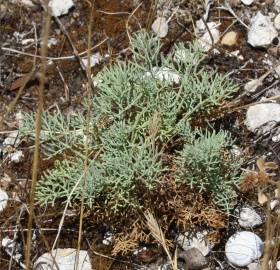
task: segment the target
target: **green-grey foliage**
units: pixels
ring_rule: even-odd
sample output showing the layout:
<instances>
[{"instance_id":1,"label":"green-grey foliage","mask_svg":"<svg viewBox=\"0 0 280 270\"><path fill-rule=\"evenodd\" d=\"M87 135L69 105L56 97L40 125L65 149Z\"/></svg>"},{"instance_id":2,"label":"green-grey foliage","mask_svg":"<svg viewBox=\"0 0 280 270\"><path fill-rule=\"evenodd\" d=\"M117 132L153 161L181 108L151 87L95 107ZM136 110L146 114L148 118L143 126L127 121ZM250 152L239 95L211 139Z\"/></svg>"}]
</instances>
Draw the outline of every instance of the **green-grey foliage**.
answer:
<instances>
[{"instance_id":1,"label":"green-grey foliage","mask_svg":"<svg viewBox=\"0 0 280 270\"><path fill-rule=\"evenodd\" d=\"M104 68L94 79L98 89L92 99L86 103L84 110L91 109L90 120L80 113L75 117L66 117L60 112L44 114L41 141L46 158L54 158L67 152L67 156L71 156L70 160L57 161L53 168L45 172L37 188L37 198L42 203L54 202L58 199L66 200L82 173L85 156L85 144L89 147L90 158L85 187L79 186L73 193L73 200L78 199L81 194L81 188L85 188L86 202L91 206L96 198L113 206L116 210L127 205L137 206L137 188L152 189L162 180L164 173L171 174L173 165L162 161L169 143L176 137L185 142L184 148L174 158L177 164L176 176L179 182L186 182L201 192L210 191L215 202L224 209L228 209L235 195L233 188L238 180L237 171L239 164L230 156L224 158L224 150L231 145L232 141L226 132L199 131L191 128L191 122L198 112L208 112L227 98L230 98L237 88L226 76L207 72L198 66L204 54L198 43L176 44L167 56L161 53L162 45L160 40L144 31L139 32L131 38L132 57L126 61L119 61ZM21 134L34 136L34 115L26 115L21 131ZM89 124L88 134L86 128Z\"/></svg>"},{"instance_id":2,"label":"green-grey foliage","mask_svg":"<svg viewBox=\"0 0 280 270\"><path fill-rule=\"evenodd\" d=\"M188 183L191 187L195 188L200 192L208 192L212 193L215 203L227 211L231 208L236 196L235 188L237 188L239 182L238 171L240 168L240 161L236 160L229 150L229 148L233 142L228 132L221 131L217 133L215 132L208 132L202 133L200 130L195 136L191 136L186 143L183 149L179 154L176 161L178 168L177 173L177 177L180 182Z\"/></svg>"},{"instance_id":3,"label":"green-grey foliage","mask_svg":"<svg viewBox=\"0 0 280 270\"><path fill-rule=\"evenodd\" d=\"M40 137L41 146L44 153L49 159L59 154L63 153L67 150L74 152L79 156L83 157L84 140L86 140L85 129L86 118L81 114L73 117L63 115L58 109L55 113L44 112L42 116L42 127ZM25 114L20 130L21 136L29 135L33 138L35 135L35 122L34 120L35 116L33 112L29 114ZM87 142L93 145L95 144L95 139L94 132L95 128L92 124L90 128L90 133L92 136L90 139L88 138Z\"/></svg>"}]
</instances>

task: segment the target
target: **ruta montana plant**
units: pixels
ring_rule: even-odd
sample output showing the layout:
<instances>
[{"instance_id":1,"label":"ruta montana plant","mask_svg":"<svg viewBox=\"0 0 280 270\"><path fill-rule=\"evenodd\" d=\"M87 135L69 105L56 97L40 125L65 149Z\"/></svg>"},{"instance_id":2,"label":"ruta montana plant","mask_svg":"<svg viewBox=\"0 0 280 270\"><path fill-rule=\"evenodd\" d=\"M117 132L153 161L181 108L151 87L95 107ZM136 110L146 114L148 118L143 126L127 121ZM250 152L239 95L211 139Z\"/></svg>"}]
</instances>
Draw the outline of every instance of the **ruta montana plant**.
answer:
<instances>
[{"instance_id":1,"label":"ruta montana plant","mask_svg":"<svg viewBox=\"0 0 280 270\"><path fill-rule=\"evenodd\" d=\"M90 124L82 113L74 117L65 116L60 111L44 113L41 142L45 158L57 159L55 166L45 172L37 188L37 199L44 204L61 200L65 201L82 174L83 162L85 158L85 146L87 144L90 162L86 185L86 201L90 207L97 201L110 206L117 211L127 206L140 207L139 193L154 189L161 183L166 174L177 179L177 184L186 183L200 192L210 193L216 204L225 210L229 210L236 195L234 189L239 180L238 175L239 163L230 155L228 150L232 144L232 140L226 131L215 132L211 129L199 131L192 127L192 121L198 113L205 112L210 113L212 109L231 96L238 89L226 76L215 73L206 72L199 64L204 52L197 43L177 44L168 55L161 54L161 40L141 30L131 40L132 57L126 61L119 61L104 68L93 80L97 87L96 92L92 99L85 102L85 110L91 108ZM21 128L21 135L34 136L34 115L28 114ZM172 144L175 140L185 142L180 151L174 151ZM82 187L78 186L72 197L73 202L80 199ZM170 162L165 162L168 154ZM86 128L89 123L89 130L86 133Z\"/></svg>"}]
</instances>

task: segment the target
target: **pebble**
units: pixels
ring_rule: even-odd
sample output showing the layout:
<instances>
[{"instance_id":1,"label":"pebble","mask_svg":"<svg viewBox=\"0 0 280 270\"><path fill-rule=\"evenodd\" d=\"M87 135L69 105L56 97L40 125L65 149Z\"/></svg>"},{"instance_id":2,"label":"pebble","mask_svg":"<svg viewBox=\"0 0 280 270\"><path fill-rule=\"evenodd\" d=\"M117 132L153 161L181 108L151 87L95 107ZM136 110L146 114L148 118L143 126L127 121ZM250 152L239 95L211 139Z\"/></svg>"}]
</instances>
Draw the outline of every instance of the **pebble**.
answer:
<instances>
[{"instance_id":1,"label":"pebble","mask_svg":"<svg viewBox=\"0 0 280 270\"><path fill-rule=\"evenodd\" d=\"M270 206L271 210L274 210L276 206L280 205L279 204L279 201L278 200L274 200L270 202Z\"/></svg>"},{"instance_id":2,"label":"pebble","mask_svg":"<svg viewBox=\"0 0 280 270\"><path fill-rule=\"evenodd\" d=\"M167 36L168 30L168 24L167 20L163 17L159 17L153 22L152 26L152 30L156 33L158 37L163 38Z\"/></svg>"},{"instance_id":3,"label":"pebble","mask_svg":"<svg viewBox=\"0 0 280 270\"><path fill-rule=\"evenodd\" d=\"M263 222L261 217L253 208L249 207L243 207L240 212L240 216L238 220L239 225L244 228L253 228L262 224Z\"/></svg>"},{"instance_id":4,"label":"pebble","mask_svg":"<svg viewBox=\"0 0 280 270\"><path fill-rule=\"evenodd\" d=\"M112 232L108 231L109 232L106 232L102 241L103 244L106 245L112 245L114 241L114 234Z\"/></svg>"},{"instance_id":5,"label":"pebble","mask_svg":"<svg viewBox=\"0 0 280 270\"><path fill-rule=\"evenodd\" d=\"M51 8L53 16L58 17L63 15L68 14L69 10L74 6L74 4L72 0L50 0L49 3L49 7Z\"/></svg>"},{"instance_id":6,"label":"pebble","mask_svg":"<svg viewBox=\"0 0 280 270\"><path fill-rule=\"evenodd\" d=\"M252 4L254 1L255 0L241 0L241 1L244 5L248 5L248 6Z\"/></svg>"},{"instance_id":7,"label":"pebble","mask_svg":"<svg viewBox=\"0 0 280 270\"><path fill-rule=\"evenodd\" d=\"M245 124L250 131L254 132L259 128L265 124L271 122L272 122L276 123L280 121L280 105L276 103L264 103L262 104L257 104L249 107L246 114Z\"/></svg>"},{"instance_id":8,"label":"pebble","mask_svg":"<svg viewBox=\"0 0 280 270\"><path fill-rule=\"evenodd\" d=\"M15 4L20 2L22 4L29 7L33 7L34 5L32 1L33 0L13 0L9 2L14 3L15 3Z\"/></svg>"},{"instance_id":9,"label":"pebble","mask_svg":"<svg viewBox=\"0 0 280 270\"><path fill-rule=\"evenodd\" d=\"M255 234L251 232L247 231L241 231L243 232L238 232L231 236L228 240L225 247L225 251L228 261L234 265L239 267L243 267L248 265L261 257L263 253L264 245L263 241Z\"/></svg>"},{"instance_id":10,"label":"pebble","mask_svg":"<svg viewBox=\"0 0 280 270\"><path fill-rule=\"evenodd\" d=\"M238 33L234 31L229 31L231 32L226 33L223 37L221 41L221 44L228 46L233 46L237 43Z\"/></svg>"},{"instance_id":11,"label":"pebble","mask_svg":"<svg viewBox=\"0 0 280 270\"><path fill-rule=\"evenodd\" d=\"M4 210L6 208L7 204L9 198L7 192L1 189L0 190L0 212Z\"/></svg>"},{"instance_id":12,"label":"pebble","mask_svg":"<svg viewBox=\"0 0 280 270\"><path fill-rule=\"evenodd\" d=\"M275 17L274 22L274 27L278 30L280 30L280 13Z\"/></svg>"},{"instance_id":13,"label":"pebble","mask_svg":"<svg viewBox=\"0 0 280 270\"><path fill-rule=\"evenodd\" d=\"M99 52L90 56L90 67L93 67L97 65L101 62L103 58ZM86 56L85 58L81 58L82 61L86 68L87 68L88 63L88 59Z\"/></svg>"},{"instance_id":14,"label":"pebble","mask_svg":"<svg viewBox=\"0 0 280 270\"><path fill-rule=\"evenodd\" d=\"M20 246L19 243L17 243L15 239L12 239L8 237L10 236L5 236L2 240L1 245L2 243L2 247L6 253L16 261L19 262L22 258L22 252L19 247ZM24 269L23 266L22 268Z\"/></svg>"},{"instance_id":15,"label":"pebble","mask_svg":"<svg viewBox=\"0 0 280 270\"><path fill-rule=\"evenodd\" d=\"M192 270L199 270L204 268L208 265L208 261L197 248L191 248L190 250L184 251L178 253L178 259L183 261L185 265L185 269Z\"/></svg>"},{"instance_id":16,"label":"pebble","mask_svg":"<svg viewBox=\"0 0 280 270\"><path fill-rule=\"evenodd\" d=\"M48 39L48 40L47 44L48 48L52 48L50 47L57 45L58 41L57 39L52 37L53 38Z\"/></svg>"},{"instance_id":17,"label":"pebble","mask_svg":"<svg viewBox=\"0 0 280 270\"><path fill-rule=\"evenodd\" d=\"M272 42L278 35L278 34L271 21L270 17L266 16L265 16L260 12L259 12L252 18L251 22L251 26L248 32L248 42L251 46L256 47L265 47L269 46Z\"/></svg>"},{"instance_id":18,"label":"pebble","mask_svg":"<svg viewBox=\"0 0 280 270\"><path fill-rule=\"evenodd\" d=\"M4 146L9 146L9 145L14 147L18 146L18 145L20 141L18 137L19 133L18 131L13 131L10 133L9 134L7 138L6 137L3 143Z\"/></svg>"},{"instance_id":19,"label":"pebble","mask_svg":"<svg viewBox=\"0 0 280 270\"><path fill-rule=\"evenodd\" d=\"M166 67L153 67L152 70L152 72L146 72L146 75L145 73L144 78L147 77L149 77L153 75L156 78L162 81L166 81L170 83L174 83L179 84L180 82L180 76L175 72L171 69Z\"/></svg>"},{"instance_id":20,"label":"pebble","mask_svg":"<svg viewBox=\"0 0 280 270\"><path fill-rule=\"evenodd\" d=\"M274 5L275 11L276 9L279 13L280 11L280 0L274 0Z\"/></svg>"},{"instance_id":21,"label":"pebble","mask_svg":"<svg viewBox=\"0 0 280 270\"><path fill-rule=\"evenodd\" d=\"M188 233L180 234L177 239L177 243L186 251L192 248L196 248L204 255L202 256L206 256L209 254L213 247L205 237L207 235L207 231L202 231L204 232L199 232L194 236L190 238L188 235Z\"/></svg>"},{"instance_id":22,"label":"pebble","mask_svg":"<svg viewBox=\"0 0 280 270\"><path fill-rule=\"evenodd\" d=\"M18 163L21 162L24 157L24 155L22 151L20 150L18 151L17 151L13 153L9 154L10 161L14 163Z\"/></svg>"},{"instance_id":23,"label":"pebble","mask_svg":"<svg viewBox=\"0 0 280 270\"><path fill-rule=\"evenodd\" d=\"M75 262L77 251L76 249L68 248L64 249L54 249L51 254L49 253L45 253L41 256L38 258L34 264L34 270L75 270L92 270L92 269L89 257L87 251L81 250L80 249L79 256L79 263L77 267L75 267ZM54 264L54 261L51 255L52 254L55 259L56 264ZM58 266L59 268L56 267Z\"/></svg>"},{"instance_id":24,"label":"pebble","mask_svg":"<svg viewBox=\"0 0 280 270\"><path fill-rule=\"evenodd\" d=\"M214 44L216 44L219 40L220 36L220 32L218 29L218 24L214 22L208 22L207 24L208 28L207 30L204 24L200 19L197 23L196 34L199 36L198 41L201 46L205 52L210 50ZM211 35L210 36L209 30L211 33ZM213 41L212 39L213 37Z\"/></svg>"},{"instance_id":25,"label":"pebble","mask_svg":"<svg viewBox=\"0 0 280 270\"><path fill-rule=\"evenodd\" d=\"M254 262L252 263L251 263L247 266L248 268L248 270L260 270L261 268L261 267L260 263Z\"/></svg>"}]
</instances>

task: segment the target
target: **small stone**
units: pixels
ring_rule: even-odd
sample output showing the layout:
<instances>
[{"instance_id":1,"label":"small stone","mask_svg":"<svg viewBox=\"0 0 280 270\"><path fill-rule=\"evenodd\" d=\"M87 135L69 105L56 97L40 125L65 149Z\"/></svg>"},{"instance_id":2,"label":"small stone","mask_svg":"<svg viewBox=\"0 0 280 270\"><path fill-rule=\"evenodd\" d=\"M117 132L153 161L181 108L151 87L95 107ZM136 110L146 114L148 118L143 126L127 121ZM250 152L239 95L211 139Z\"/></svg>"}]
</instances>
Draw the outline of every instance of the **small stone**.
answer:
<instances>
[{"instance_id":1,"label":"small stone","mask_svg":"<svg viewBox=\"0 0 280 270\"><path fill-rule=\"evenodd\" d=\"M248 5L248 6L252 4L254 1L255 0L241 0L241 1L244 5Z\"/></svg>"},{"instance_id":2,"label":"small stone","mask_svg":"<svg viewBox=\"0 0 280 270\"><path fill-rule=\"evenodd\" d=\"M52 48L51 47L56 45L58 42L56 38L52 38L48 39L48 40L47 44L48 48Z\"/></svg>"},{"instance_id":3,"label":"small stone","mask_svg":"<svg viewBox=\"0 0 280 270\"><path fill-rule=\"evenodd\" d=\"M4 146L11 146L15 147L18 146L18 145L20 141L18 137L19 133L18 131L13 131L10 133L9 134L7 138L6 137L3 143Z\"/></svg>"},{"instance_id":4,"label":"small stone","mask_svg":"<svg viewBox=\"0 0 280 270\"><path fill-rule=\"evenodd\" d=\"M250 131L255 132L256 130L257 129L270 122L276 123L280 121L280 105L276 103L264 103L262 104L257 104L249 107L248 111L247 109L245 124Z\"/></svg>"},{"instance_id":5,"label":"small stone","mask_svg":"<svg viewBox=\"0 0 280 270\"><path fill-rule=\"evenodd\" d=\"M244 228L253 228L262 224L263 222L261 217L260 216L253 208L249 207L243 207L240 212L240 216L238 220L240 226Z\"/></svg>"},{"instance_id":6,"label":"small stone","mask_svg":"<svg viewBox=\"0 0 280 270\"><path fill-rule=\"evenodd\" d=\"M252 18L251 22L251 26L248 32L248 42L251 46L256 47L265 47L269 46L272 42L278 35L278 34L271 21L270 17L266 16L265 16L260 12L259 12Z\"/></svg>"},{"instance_id":7,"label":"small stone","mask_svg":"<svg viewBox=\"0 0 280 270\"><path fill-rule=\"evenodd\" d=\"M280 30L280 13L275 17L274 21L274 25L277 30Z\"/></svg>"},{"instance_id":8,"label":"small stone","mask_svg":"<svg viewBox=\"0 0 280 270\"><path fill-rule=\"evenodd\" d=\"M163 67L153 67L152 70L152 72L146 72L146 73L143 78L153 76L161 81L166 81L169 83L174 83L179 84L180 82L180 77L176 72L169 68Z\"/></svg>"},{"instance_id":9,"label":"small stone","mask_svg":"<svg viewBox=\"0 0 280 270\"><path fill-rule=\"evenodd\" d=\"M7 204L9 198L7 192L1 189L0 190L0 212L4 210L6 208Z\"/></svg>"},{"instance_id":10,"label":"small stone","mask_svg":"<svg viewBox=\"0 0 280 270\"><path fill-rule=\"evenodd\" d=\"M108 231L109 232L106 232L102 241L103 244L106 245L112 245L114 241L114 234L112 232Z\"/></svg>"},{"instance_id":11,"label":"small stone","mask_svg":"<svg viewBox=\"0 0 280 270\"><path fill-rule=\"evenodd\" d=\"M251 263L247 266L248 268L248 270L260 270L261 268L261 267L260 263L254 262L252 263Z\"/></svg>"},{"instance_id":12,"label":"small stone","mask_svg":"<svg viewBox=\"0 0 280 270\"><path fill-rule=\"evenodd\" d=\"M9 256L14 257L12 258L18 261L22 259L22 251L20 249L18 244L15 239L12 239L8 237L10 236L5 236L2 240L2 247Z\"/></svg>"},{"instance_id":13,"label":"small stone","mask_svg":"<svg viewBox=\"0 0 280 270\"><path fill-rule=\"evenodd\" d=\"M10 157L11 162L16 163L17 163L21 162L24 157L24 155L22 151L20 150L18 151L17 151L13 153L9 154L9 159Z\"/></svg>"},{"instance_id":14,"label":"small stone","mask_svg":"<svg viewBox=\"0 0 280 270\"><path fill-rule=\"evenodd\" d=\"M192 248L196 248L204 255L202 256L206 256L209 254L213 247L205 237L207 235L207 231L202 231L204 232L199 232L194 235L193 237L189 237L188 234L189 233L181 234L179 235L177 239L177 243L186 251Z\"/></svg>"},{"instance_id":15,"label":"small stone","mask_svg":"<svg viewBox=\"0 0 280 270\"><path fill-rule=\"evenodd\" d=\"M99 52L90 56L90 67L93 67L99 64L102 60L103 59L100 53ZM85 58L83 58L81 59L86 68L87 68L88 62L88 60L86 56Z\"/></svg>"},{"instance_id":16,"label":"small stone","mask_svg":"<svg viewBox=\"0 0 280 270\"><path fill-rule=\"evenodd\" d=\"M17 125L19 127L21 127L23 123L24 117L23 113L20 111L18 112L17 112L15 116Z\"/></svg>"},{"instance_id":17,"label":"small stone","mask_svg":"<svg viewBox=\"0 0 280 270\"><path fill-rule=\"evenodd\" d=\"M274 190L274 196L279 199L280 197L279 191L278 188Z\"/></svg>"},{"instance_id":18,"label":"small stone","mask_svg":"<svg viewBox=\"0 0 280 270\"><path fill-rule=\"evenodd\" d=\"M163 17L159 17L153 22L152 26L152 30L156 33L158 37L162 38L166 37L166 36L168 32L168 24L167 20Z\"/></svg>"},{"instance_id":19,"label":"small stone","mask_svg":"<svg viewBox=\"0 0 280 270\"><path fill-rule=\"evenodd\" d=\"M76 261L77 249L68 248L66 249L54 249L51 254L50 253L46 253L39 257L34 264L34 270L88 270L92 270L92 269L89 257L87 251L81 250L80 249L79 256L79 262L76 268ZM56 264L54 263L54 259L55 259ZM52 256L51 255L52 254L54 258L53 260ZM58 266L59 268L56 267Z\"/></svg>"},{"instance_id":20,"label":"small stone","mask_svg":"<svg viewBox=\"0 0 280 270\"><path fill-rule=\"evenodd\" d=\"M10 0L11 3L15 3L16 4L20 3L24 5L29 7L33 7L34 5L32 1L33 0Z\"/></svg>"},{"instance_id":21,"label":"small stone","mask_svg":"<svg viewBox=\"0 0 280 270\"><path fill-rule=\"evenodd\" d=\"M205 52L210 50L218 41L220 37L220 32L218 29L218 24L214 22L209 22L207 23L208 29L206 27L203 22L202 23L200 19L197 23L196 34L199 36L198 41L201 46ZM209 30L211 33L211 35L210 36Z\"/></svg>"},{"instance_id":22,"label":"small stone","mask_svg":"<svg viewBox=\"0 0 280 270\"><path fill-rule=\"evenodd\" d=\"M279 201L278 200L274 200L270 202L270 206L271 210L274 210L276 206L280 205L279 204Z\"/></svg>"},{"instance_id":23,"label":"small stone","mask_svg":"<svg viewBox=\"0 0 280 270\"><path fill-rule=\"evenodd\" d=\"M261 257L263 253L264 245L263 241L255 234L251 232L245 231L241 231L243 232L238 232L231 236L228 240L226 244L225 249L226 256L230 263L234 265L239 267L243 267L248 265Z\"/></svg>"},{"instance_id":24,"label":"small stone","mask_svg":"<svg viewBox=\"0 0 280 270\"><path fill-rule=\"evenodd\" d=\"M204 268L208 265L208 261L207 260L197 248L191 248L190 250L184 251L178 253L178 259L184 261L187 270L200 270Z\"/></svg>"},{"instance_id":25,"label":"small stone","mask_svg":"<svg viewBox=\"0 0 280 270\"><path fill-rule=\"evenodd\" d=\"M274 0L274 7L276 11L280 12L280 0Z\"/></svg>"},{"instance_id":26,"label":"small stone","mask_svg":"<svg viewBox=\"0 0 280 270\"><path fill-rule=\"evenodd\" d=\"M51 8L53 16L58 17L67 14L69 11L74 5L73 1L71 0L50 0L49 3L49 7Z\"/></svg>"},{"instance_id":27,"label":"small stone","mask_svg":"<svg viewBox=\"0 0 280 270\"><path fill-rule=\"evenodd\" d=\"M226 33L223 37L221 41L221 44L228 46L233 46L237 43L238 33L234 31L229 31L231 32Z\"/></svg>"},{"instance_id":28,"label":"small stone","mask_svg":"<svg viewBox=\"0 0 280 270\"><path fill-rule=\"evenodd\" d=\"M277 261L276 266L277 269L280 270L280 261Z\"/></svg>"}]
</instances>

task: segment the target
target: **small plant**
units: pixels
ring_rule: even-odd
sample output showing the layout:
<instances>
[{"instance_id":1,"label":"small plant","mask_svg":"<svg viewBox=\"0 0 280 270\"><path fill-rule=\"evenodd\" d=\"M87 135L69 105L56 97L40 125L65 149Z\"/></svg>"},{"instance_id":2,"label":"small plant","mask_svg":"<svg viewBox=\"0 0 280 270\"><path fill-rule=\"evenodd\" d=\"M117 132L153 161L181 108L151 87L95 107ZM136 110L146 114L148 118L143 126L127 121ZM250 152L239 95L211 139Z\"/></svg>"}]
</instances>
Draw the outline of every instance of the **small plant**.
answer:
<instances>
[{"instance_id":1,"label":"small plant","mask_svg":"<svg viewBox=\"0 0 280 270\"><path fill-rule=\"evenodd\" d=\"M58 110L54 113L44 113L41 143L46 158L64 157L56 161L55 166L45 172L37 188L37 198L42 204L53 203L58 199L66 200L82 173L86 153L85 149L87 145L90 160L86 186L85 201L90 206L98 200L117 211L127 206L139 207L139 187L143 192L156 188L166 174L173 176L173 170L175 163L178 169L175 173L178 183L187 183L201 192L210 193L217 204L225 210L229 209L236 195L234 187L238 181L237 175L239 163L230 156L226 156L226 150L233 143L228 133L222 131L217 133L209 130L198 131L192 127L192 119L200 112L209 112L234 93L238 89L226 76L207 72L198 66L204 52L197 43L187 45L178 43L167 56L162 54L160 40L144 31L140 31L131 40L132 56L130 60L117 62L103 69L94 79L97 86L97 91L93 98L85 103L85 109L92 108L89 124L83 113L73 117L66 117ZM34 136L34 115L26 115L20 134ZM173 153L172 142L175 137L185 142L184 148L171 158L169 162L164 161L167 154ZM73 201L80 199L82 187L78 186L73 193ZM90 127L86 133L87 123Z\"/></svg>"},{"instance_id":2,"label":"small plant","mask_svg":"<svg viewBox=\"0 0 280 270\"><path fill-rule=\"evenodd\" d=\"M232 204L236 198L236 193L234 188L237 188L240 181L238 174L241 163L235 159L228 149L232 144L233 142L230 136L227 132L221 131L219 133L206 131L204 134L201 131L197 133L198 138L195 138L194 134L185 145L183 149L178 156L177 161L178 170L177 171L178 181L188 183L192 188L196 188L200 192L208 192L212 193L214 202L224 210L227 211L232 208Z\"/></svg>"}]
</instances>

